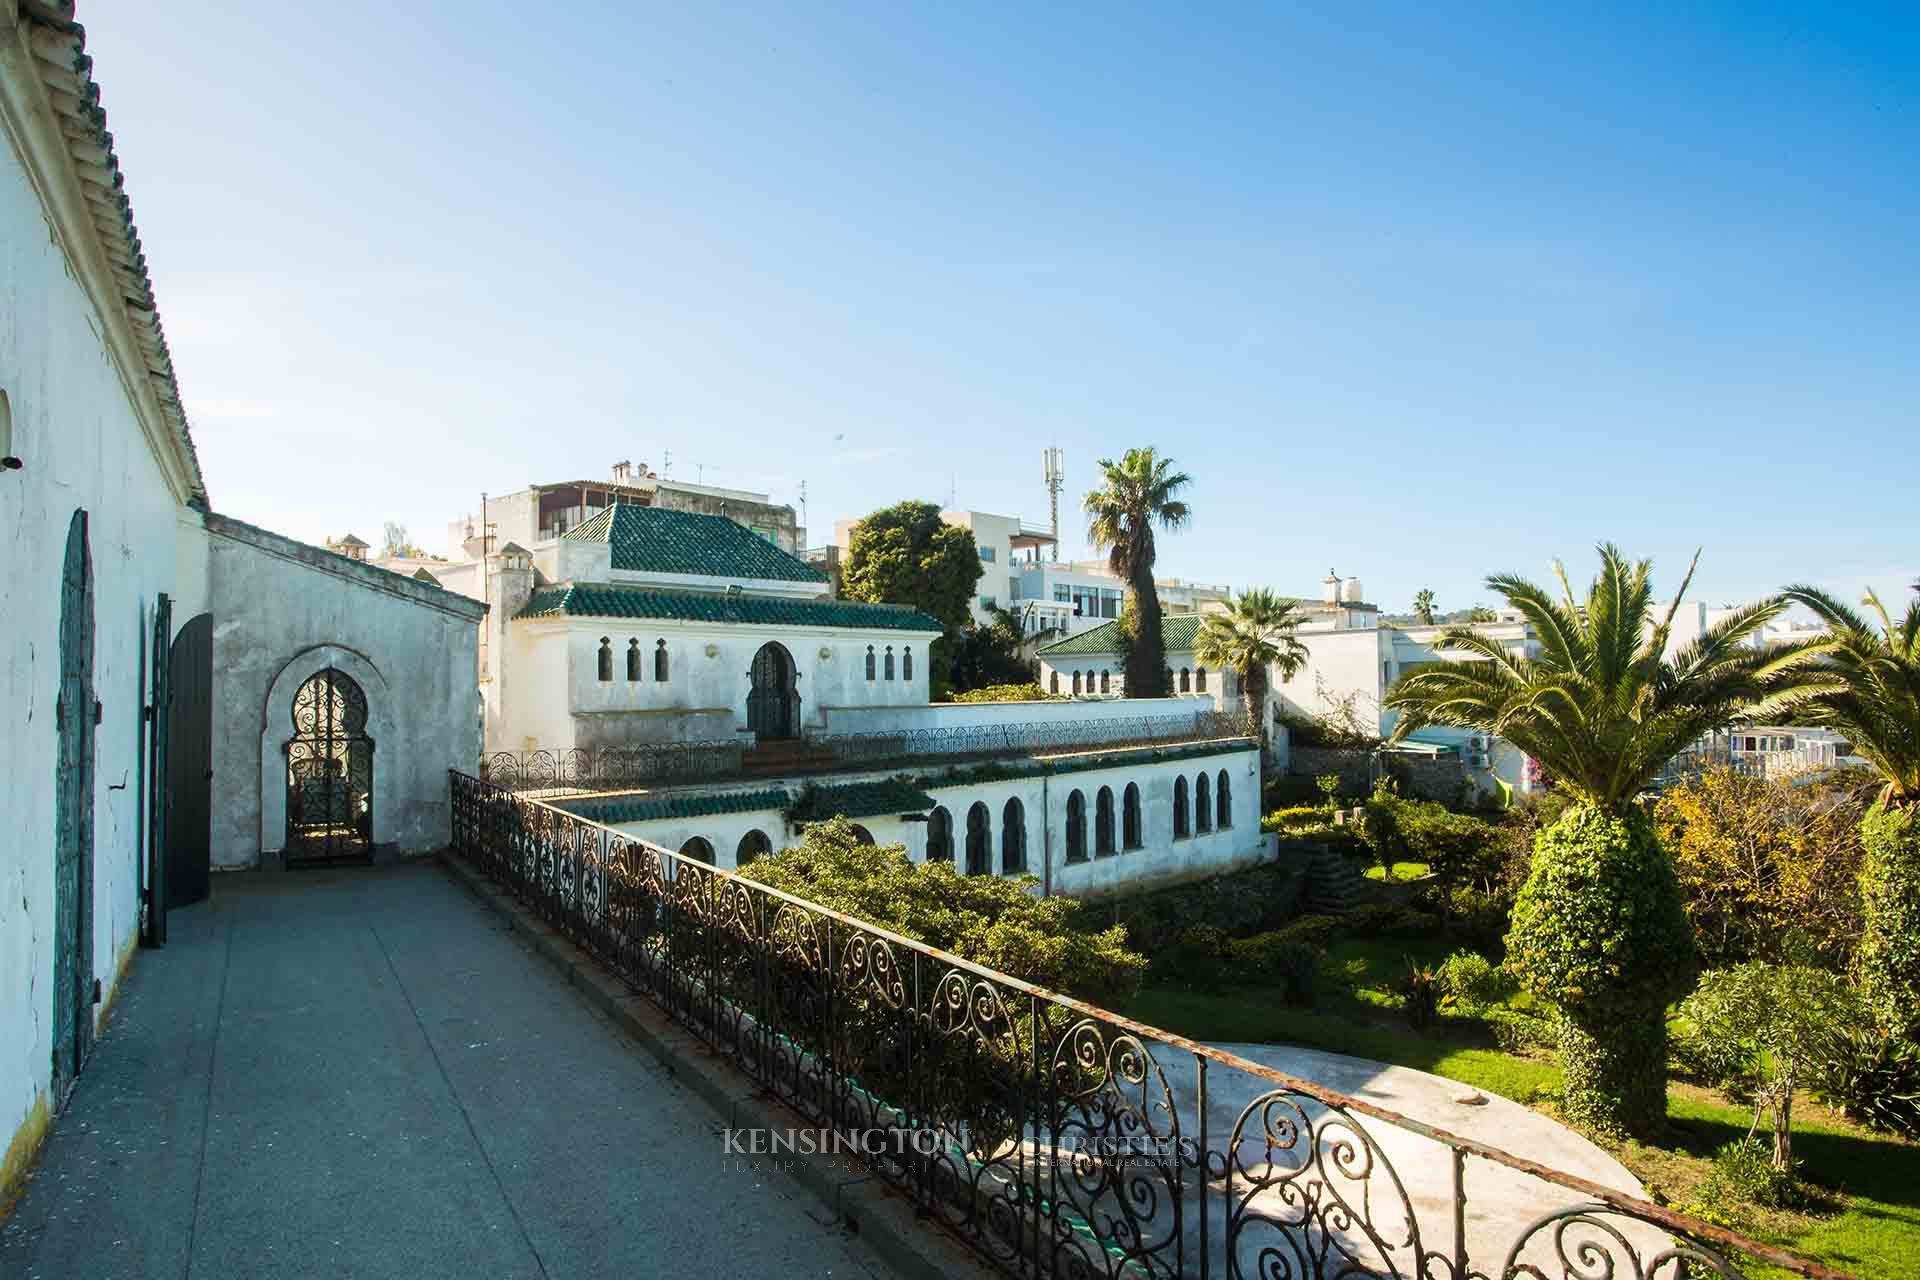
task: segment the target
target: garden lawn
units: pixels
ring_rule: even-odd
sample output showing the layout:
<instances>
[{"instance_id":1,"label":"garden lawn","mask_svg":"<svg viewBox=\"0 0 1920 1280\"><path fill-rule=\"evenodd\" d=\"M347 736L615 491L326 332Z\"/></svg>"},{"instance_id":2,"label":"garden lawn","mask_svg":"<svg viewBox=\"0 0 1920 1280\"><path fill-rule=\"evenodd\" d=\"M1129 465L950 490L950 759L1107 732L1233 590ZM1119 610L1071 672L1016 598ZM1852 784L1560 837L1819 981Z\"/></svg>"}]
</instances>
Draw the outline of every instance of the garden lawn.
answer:
<instances>
[{"instance_id":1,"label":"garden lawn","mask_svg":"<svg viewBox=\"0 0 1920 1280\"><path fill-rule=\"evenodd\" d=\"M1866 1280L1920 1280L1920 1145L1876 1135L1806 1098L1795 1102L1795 1152L1819 1202L1802 1211L1691 1204L1710 1172L1713 1151L1748 1132L1751 1110L1728 1105L1714 1092L1678 1082L1669 1088L1670 1138L1661 1145L1603 1143L1658 1199L1807 1255ZM1130 1016L1184 1036L1210 1042L1288 1043L1411 1067L1524 1102L1553 1097L1560 1085L1561 1073L1551 1054L1529 1057L1501 1050L1477 1019L1444 1016L1428 1033L1415 1032L1387 1011L1391 984L1411 960L1434 964L1448 948L1435 942L1375 938L1342 940L1328 952L1319 1008L1288 1009L1274 987L1246 987L1211 994L1149 986L1130 1004ZM1749 1277L1786 1274L1749 1266Z\"/></svg>"}]
</instances>

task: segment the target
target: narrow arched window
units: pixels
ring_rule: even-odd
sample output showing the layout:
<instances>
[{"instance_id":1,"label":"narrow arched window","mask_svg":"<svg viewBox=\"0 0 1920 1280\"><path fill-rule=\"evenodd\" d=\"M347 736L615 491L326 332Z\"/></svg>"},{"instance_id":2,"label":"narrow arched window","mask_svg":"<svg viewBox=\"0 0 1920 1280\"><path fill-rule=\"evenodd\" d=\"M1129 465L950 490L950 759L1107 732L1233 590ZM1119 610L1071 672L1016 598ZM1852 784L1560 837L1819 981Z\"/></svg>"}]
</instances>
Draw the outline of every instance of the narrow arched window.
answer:
<instances>
[{"instance_id":1,"label":"narrow arched window","mask_svg":"<svg viewBox=\"0 0 1920 1280\"><path fill-rule=\"evenodd\" d=\"M1138 785L1130 782L1123 791L1122 816L1122 846L1127 850L1142 848L1141 796Z\"/></svg>"},{"instance_id":2,"label":"narrow arched window","mask_svg":"<svg viewBox=\"0 0 1920 1280\"><path fill-rule=\"evenodd\" d=\"M657 640L654 656L654 681L663 683L669 679L669 660L667 644L663 637Z\"/></svg>"},{"instance_id":3,"label":"narrow arched window","mask_svg":"<svg viewBox=\"0 0 1920 1280\"><path fill-rule=\"evenodd\" d=\"M895 678L895 657L892 646L887 646L884 657L884 678L892 682Z\"/></svg>"},{"instance_id":4,"label":"narrow arched window","mask_svg":"<svg viewBox=\"0 0 1920 1280\"><path fill-rule=\"evenodd\" d=\"M1115 841L1115 827L1114 798L1111 788L1103 786L1098 793L1096 801L1095 842L1095 855L1110 855L1116 852Z\"/></svg>"},{"instance_id":5,"label":"narrow arched window","mask_svg":"<svg viewBox=\"0 0 1920 1280\"><path fill-rule=\"evenodd\" d=\"M1082 792L1076 789L1069 793L1067 804L1066 823L1066 861L1071 862L1083 862L1087 859L1085 809L1085 800Z\"/></svg>"},{"instance_id":6,"label":"narrow arched window","mask_svg":"<svg viewBox=\"0 0 1920 1280\"><path fill-rule=\"evenodd\" d=\"M1059 674L1056 670L1049 672L1049 692L1058 695L1060 686Z\"/></svg>"},{"instance_id":7,"label":"narrow arched window","mask_svg":"<svg viewBox=\"0 0 1920 1280\"><path fill-rule=\"evenodd\" d=\"M1099 678L1099 690L1102 694L1106 694L1110 692L1110 672L1106 670L1101 670Z\"/></svg>"},{"instance_id":8,"label":"narrow arched window","mask_svg":"<svg viewBox=\"0 0 1920 1280\"><path fill-rule=\"evenodd\" d=\"M913 661L910 647L903 645L902 654L902 679L909 682L913 680Z\"/></svg>"},{"instance_id":9,"label":"narrow arched window","mask_svg":"<svg viewBox=\"0 0 1920 1280\"><path fill-rule=\"evenodd\" d=\"M984 802L975 802L969 809L967 820L966 839L966 861L965 870L967 875L982 875L991 874L991 825L990 812Z\"/></svg>"},{"instance_id":10,"label":"narrow arched window","mask_svg":"<svg viewBox=\"0 0 1920 1280\"><path fill-rule=\"evenodd\" d=\"M1195 671L1195 688L1197 692L1203 693L1207 692L1207 673L1205 667L1198 667Z\"/></svg>"},{"instance_id":11,"label":"narrow arched window","mask_svg":"<svg viewBox=\"0 0 1920 1280\"><path fill-rule=\"evenodd\" d=\"M1231 815L1230 783L1228 773L1223 769L1218 772L1215 797L1216 805L1216 827L1224 831L1232 826Z\"/></svg>"},{"instance_id":12,"label":"narrow arched window","mask_svg":"<svg viewBox=\"0 0 1920 1280\"><path fill-rule=\"evenodd\" d=\"M1184 838L1190 835L1189 818L1189 790L1187 781L1184 776L1175 777L1173 797L1173 834L1176 839Z\"/></svg>"},{"instance_id":13,"label":"narrow arched window","mask_svg":"<svg viewBox=\"0 0 1920 1280\"><path fill-rule=\"evenodd\" d=\"M638 638L630 639L628 648L626 652L626 677L629 682L636 682L640 680L642 675L642 664Z\"/></svg>"},{"instance_id":14,"label":"narrow arched window","mask_svg":"<svg viewBox=\"0 0 1920 1280\"><path fill-rule=\"evenodd\" d=\"M1001 839L1001 874L1013 875L1023 873L1026 868L1026 840L1024 826L1024 807L1019 797L1011 797L1003 808Z\"/></svg>"},{"instance_id":15,"label":"narrow arched window","mask_svg":"<svg viewBox=\"0 0 1920 1280\"><path fill-rule=\"evenodd\" d=\"M1208 833L1212 826L1212 813L1209 778L1205 773L1200 773L1195 780L1194 791L1195 824L1197 833Z\"/></svg>"},{"instance_id":16,"label":"narrow arched window","mask_svg":"<svg viewBox=\"0 0 1920 1280\"><path fill-rule=\"evenodd\" d=\"M927 826L926 861L950 861L954 858L952 817L948 810L937 805L929 814Z\"/></svg>"},{"instance_id":17,"label":"narrow arched window","mask_svg":"<svg viewBox=\"0 0 1920 1280\"><path fill-rule=\"evenodd\" d=\"M1179 683L1179 690L1184 693L1192 691L1191 684L1191 671L1187 668L1182 668L1180 672Z\"/></svg>"},{"instance_id":18,"label":"narrow arched window","mask_svg":"<svg viewBox=\"0 0 1920 1280\"><path fill-rule=\"evenodd\" d=\"M613 677L613 661L609 637L602 637L600 641L597 658L597 678L603 682L610 682Z\"/></svg>"},{"instance_id":19,"label":"narrow arched window","mask_svg":"<svg viewBox=\"0 0 1920 1280\"><path fill-rule=\"evenodd\" d=\"M1072 693L1077 697L1082 691L1082 676L1080 672L1076 670L1072 676Z\"/></svg>"},{"instance_id":20,"label":"narrow arched window","mask_svg":"<svg viewBox=\"0 0 1920 1280\"><path fill-rule=\"evenodd\" d=\"M876 678L876 656L874 646L870 645L866 648L865 661L865 679L873 682Z\"/></svg>"}]
</instances>

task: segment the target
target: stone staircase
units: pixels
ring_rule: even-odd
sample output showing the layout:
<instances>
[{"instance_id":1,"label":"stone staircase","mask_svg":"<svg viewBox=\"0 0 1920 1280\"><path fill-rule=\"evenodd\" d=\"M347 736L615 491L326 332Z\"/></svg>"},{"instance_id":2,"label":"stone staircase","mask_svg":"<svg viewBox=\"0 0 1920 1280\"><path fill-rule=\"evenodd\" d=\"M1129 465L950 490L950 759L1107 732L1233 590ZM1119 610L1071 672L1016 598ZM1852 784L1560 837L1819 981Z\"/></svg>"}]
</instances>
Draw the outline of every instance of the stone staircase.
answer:
<instances>
[{"instance_id":1,"label":"stone staircase","mask_svg":"<svg viewBox=\"0 0 1920 1280\"><path fill-rule=\"evenodd\" d=\"M1318 914L1337 914L1362 904L1371 897L1368 885L1354 861L1323 845L1311 846L1305 865L1305 907L1310 912Z\"/></svg>"}]
</instances>

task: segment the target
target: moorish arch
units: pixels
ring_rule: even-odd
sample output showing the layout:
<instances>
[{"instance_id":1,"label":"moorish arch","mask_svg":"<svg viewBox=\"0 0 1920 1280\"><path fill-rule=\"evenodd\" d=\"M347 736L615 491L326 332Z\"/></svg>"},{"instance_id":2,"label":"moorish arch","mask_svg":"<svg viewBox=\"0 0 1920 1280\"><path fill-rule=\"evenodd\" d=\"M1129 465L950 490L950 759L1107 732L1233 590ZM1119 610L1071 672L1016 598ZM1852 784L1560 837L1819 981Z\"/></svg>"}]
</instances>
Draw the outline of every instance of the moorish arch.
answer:
<instances>
[{"instance_id":1,"label":"moorish arch","mask_svg":"<svg viewBox=\"0 0 1920 1280\"><path fill-rule=\"evenodd\" d=\"M295 702L314 677L330 670L343 674L364 697L365 717L355 716L355 734L370 740L373 748L370 782L370 825L368 834L374 854L394 843L399 771L391 757L383 760L378 752L384 742L390 751L400 743L395 730L393 705L386 679L375 665L360 652L340 645L318 644L301 651L288 660L274 677L262 706L260 737L260 846L264 863L282 862L287 848L290 787L290 756L300 735L295 726Z\"/></svg>"}]
</instances>

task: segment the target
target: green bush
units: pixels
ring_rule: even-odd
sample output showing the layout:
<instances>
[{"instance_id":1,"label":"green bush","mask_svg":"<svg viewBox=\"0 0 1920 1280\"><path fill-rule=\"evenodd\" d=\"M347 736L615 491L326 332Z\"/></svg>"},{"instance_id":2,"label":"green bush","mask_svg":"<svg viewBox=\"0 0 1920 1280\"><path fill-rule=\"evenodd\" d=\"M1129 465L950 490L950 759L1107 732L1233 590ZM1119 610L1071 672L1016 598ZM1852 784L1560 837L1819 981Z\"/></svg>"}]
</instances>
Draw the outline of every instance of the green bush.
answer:
<instances>
[{"instance_id":1,"label":"green bush","mask_svg":"<svg viewBox=\"0 0 1920 1280\"><path fill-rule=\"evenodd\" d=\"M1311 805L1297 805L1274 810L1262 820L1262 829L1266 831L1280 831L1326 823L1329 817L1327 809Z\"/></svg>"},{"instance_id":2,"label":"green bush","mask_svg":"<svg viewBox=\"0 0 1920 1280\"><path fill-rule=\"evenodd\" d=\"M1314 779L1314 784L1325 805L1336 806L1342 794L1342 782L1339 773L1330 772L1317 775Z\"/></svg>"},{"instance_id":3,"label":"green bush","mask_svg":"<svg viewBox=\"0 0 1920 1280\"><path fill-rule=\"evenodd\" d=\"M1064 696L1049 693L1037 682L995 684L952 695L951 701L955 703L989 703L1027 701L1053 701L1066 700Z\"/></svg>"},{"instance_id":4,"label":"green bush","mask_svg":"<svg viewBox=\"0 0 1920 1280\"><path fill-rule=\"evenodd\" d=\"M1202 992L1218 991L1225 984L1231 973L1232 954L1228 937L1222 930L1210 925L1194 925L1183 930L1173 942L1153 957L1151 968L1152 977L1156 982Z\"/></svg>"},{"instance_id":5,"label":"green bush","mask_svg":"<svg viewBox=\"0 0 1920 1280\"><path fill-rule=\"evenodd\" d=\"M1905 1041L1920 1041L1920 805L1892 809L1876 803L1861 824L1864 855L1860 879L1863 931L1856 958L1862 990L1880 1028Z\"/></svg>"},{"instance_id":6,"label":"green bush","mask_svg":"<svg viewBox=\"0 0 1920 1280\"><path fill-rule=\"evenodd\" d=\"M1342 921L1340 917L1321 914L1311 914L1298 917L1274 932L1274 936L1283 941L1304 944L1324 951L1342 931Z\"/></svg>"},{"instance_id":7,"label":"green bush","mask_svg":"<svg viewBox=\"0 0 1920 1280\"><path fill-rule=\"evenodd\" d=\"M1555 1048L1558 1043L1558 1029L1553 1021L1533 1014L1503 1006L1485 1008L1479 1016L1492 1031L1497 1044L1506 1052L1517 1053L1533 1050Z\"/></svg>"},{"instance_id":8,"label":"green bush","mask_svg":"<svg viewBox=\"0 0 1920 1280\"><path fill-rule=\"evenodd\" d=\"M1456 951L1444 960L1437 971L1442 995L1464 1011L1475 1012L1503 1002L1517 991L1519 985L1509 972L1491 962L1483 955L1470 951Z\"/></svg>"},{"instance_id":9,"label":"green bush","mask_svg":"<svg viewBox=\"0 0 1920 1280\"><path fill-rule=\"evenodd\" d=\"M1132 945L1152 956L1165 949L1189 926L1214 925L1230 936L1243 937L1281 927L1296 916L1305 883L1298 866L1267 862L1255 867L1186 884L1113 899L1087 909L1125 927Z\"/></svg>"},{"instance_id":10,"label":"green bush","mask_svg":"<svg viewBox=\"0 0 1920 1280\"><path fill-rule=\"evenodd\" d=\"M1618 816L1581 804L1537 834L1531 874L1516 899L1507 941L1507 962L1531 995L1554 1002L1560 1012L1566 1115L1577 1124L1647 1134L1665 1121L1667 1051L1665 1015L1667 1004L1690 990L1696 969L1692 938L1674 872L1656 839L1650 819L1637 809Z\"/></svg>"},{"instance_id":11,"label":"green bush","mask_svg":"<svg viewBox=\"0 0 1920 1280\"><path fill-rule=\"evenodd\" d=\"M1447 931L1475 951L1487 956L1503 956L1510 919L1511 901L1497 894L1491 894L1472 887L1457 887L1450 890L1441 885L1433 885L1421 893L1417 901L1422 909L1440 916Z\"/></svg>"},{"instance_id":12,"label":"green bush","mask_svg":"<svg viewBox=\"0 0 1920 1280\"><path fill-rule=\"evenodd\" d=\"M1291 1005L1310 1006L1314 1000L1323 948L1309 942L1287 937L1283 932L1273 931L1234 941L1228 946L1236 980L1273 982L1281 986L1284 1000Z\"/></svg>"},{"instance_id":13,"label":"green bush","mask_svg":"<svg viewBox=\"0 0 1920 1280\"><path fill-rule=\"evenodd\" d=\"M1352 909L1341 916L1342 931L1357 937L1429 938L1440 934L1440 921L1430 913L1408 907L1389 904L1369 903Z\"/></svg>"},{"instance_id":14,"label":"green bush","mask_svg":"<svg viewBox=\"0 0 1920 1280\"><path fill-rule=\"evenodd\" d=\"M1312 777L1297 774L1275 773L1265 779L1262 794L1262 810L1269 812L1282 808L1302 806L1314 807L1320 805L1324 799Z\"/></svg>"},{"instance_id":15,"label":"green bush","mask_svg":"<svg viewBox=\"0 0 1920 1280\"><path fill-rule=\"evenodd\" d=\"M1852 1026L1835 1033L1823 1047L1815 1071L1814 1096L1870 1127L1920 1141L1920 1046L1872 1027Z\"/></svg>"},{"instance_id":16,"label":"green bush","mask_svg":"<svg viewBox=\"0 0 1920 1280\"><path fill-rule=\"evenodd\" d=\"M1767 1144L1758 1138L1750 1136L1726 1144L1717 1151L1713 1160L1713 1170L1699 1197L1709 1202L1723 1198L1729 1193L1741 1199L1766 1207L1782 1207L1794 1203L1793 1173L1775 1168Z\"/></svg>"}]
</instances>

